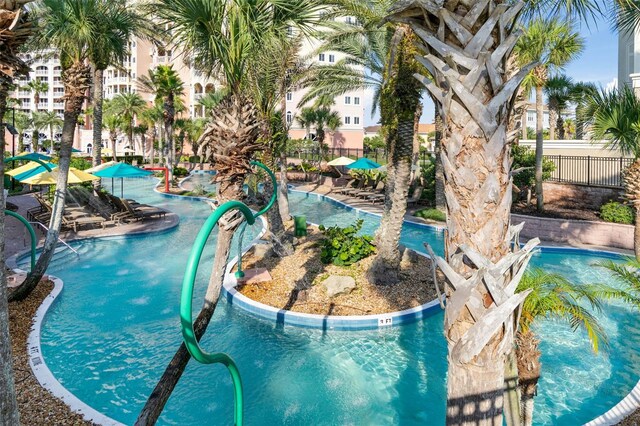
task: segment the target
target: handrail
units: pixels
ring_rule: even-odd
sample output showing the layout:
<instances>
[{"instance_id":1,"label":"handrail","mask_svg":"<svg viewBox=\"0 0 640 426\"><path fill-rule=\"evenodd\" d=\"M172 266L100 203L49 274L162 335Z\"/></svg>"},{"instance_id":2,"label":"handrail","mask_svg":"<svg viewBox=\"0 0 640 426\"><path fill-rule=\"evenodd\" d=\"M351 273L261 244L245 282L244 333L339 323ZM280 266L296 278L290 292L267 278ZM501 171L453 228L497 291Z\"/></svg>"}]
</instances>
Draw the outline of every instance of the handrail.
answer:
<instances>
[{"instance_id":1,"label":"handrail","mask_svg":"<svg viewBox=\"0 0 640 426\"><path fill-rule=\"evenodd\" d=\"M5 215L13 217L17 219L24 224L28 231L30 235L31 241L31 250L30 248L31 254L31 271L33 271L35 267L36 259L36 241L37 241L34 229L32 225L25 218L18 214L12 211L5 209L4 211Z\"/></svg>"},{"instance_id":2,"label":"handrail","mask_svg":"<svg viewBox=\"0 0 640 426\"><path fill-rule=\"evenodd\" d=\"M80 256L79 252L74 249L67 243L59 237L57 237L57 240L73 252L78 256ZM43 224L39 222L28 222L31 224L37 225L43 228L44 231L47 232L49 231L48 227Z\"/></svg>"},{"instance_id":3,"label":"handrail","mask_svg":"<svg viewBox=\"0 0 640 426\"><path fill-rule=\"evenodd\" d=\"M253 225L258 217L272 208L277 199L277 195L275 175L262 163L253 161L250 163L267 171L274 185L274 190L271 198L267 206L254 215L247 205L239 201L230 201L218 207L207 219L196 238L189 257L181 291L180 316L183 339L190 355L199 362L204 364L221 363L229 370L234 388L234 421L236 426L241 426L243 422L243 395L241 378L237 366L231 357L224 353L209 353L204 351L195 335L193 324L192 304L194 286L199 264L208 238L218 224L223 215L232 210L238 210L244 217L248 225ZM237 255L241 258L241 252Z\"/></svg>"}]
</instances>

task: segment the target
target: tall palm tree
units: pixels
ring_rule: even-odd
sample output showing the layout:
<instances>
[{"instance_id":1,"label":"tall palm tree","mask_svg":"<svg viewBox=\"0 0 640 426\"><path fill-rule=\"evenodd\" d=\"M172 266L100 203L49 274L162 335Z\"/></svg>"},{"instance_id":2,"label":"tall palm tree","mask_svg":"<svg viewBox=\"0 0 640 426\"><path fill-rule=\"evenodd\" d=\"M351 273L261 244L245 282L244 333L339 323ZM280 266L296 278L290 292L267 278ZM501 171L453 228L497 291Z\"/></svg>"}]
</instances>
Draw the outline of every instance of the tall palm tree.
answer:
<instances>
[{"instance_id":1,"label":"tall palm tree","mask_svg":"<svg viewBox=\"0 0 640 426\"><path fill-rule=\"evenodd\" d=\"M93 77L92 96L93 118L93 166L100 164L101 154L102 129L103 99L104 95L103 84L104 71L111 65L117 65L123 62L130 51L130 42L134 35L141 35L145 30L147 25L138 12L138 8L128 6L125 0L100 0L103 11L102 19L94 23L92 30L94 36L89 46L89 57L92 67Z\"/></svg>"},{"instance_id":2,"label":"tall palm tree","mask_svg":"<svg viewBox=\"0 0 640 426\"><path fill-rule=\"evenodd\" d=\"M154 93L156 98L156 103L163 105L163 115L165 144L165 160L168 170L169 178L172 183L173 179L173 170L175 159L174 132L173 128L176 116L176 104L180 98L184 93L184 84L179 75L171 65L159 65L155 70L149 70L148 76L142 76L138 79L141 89L149 93Z\"/></svg>"},{"instance_id":3,"label":"tall palm tree","mask_svg":"<svg viewBox=\"0 0 640 426\"><path fill-rule=\"evenodd\" d=\"M580 55L584 48L584 40L569 22L560 20L556 18L550 19L538 18L529 23L525 30L524 35L520 38L515 47L516 54L521 66L534 62L539 63L525 79L523 83L525 94L535 89L536 109L536 188L536 203L538 211L542 211L544 207L543 180L543 119L544 115L543 104L543 90L548 79L550 71L562 69L565 65ZM557 123L553 123L554 130Z\"/></svg>"},{"instance_id":4,"label":"tall palm tree","mask_svg":"<svg viewBox=\"0 0 640 426\"><path fill-rule=\"evenodd\" d=\"M437 103L445 119L441 156L444 172L447 207L447 233L445 239L445 259L434 257L447 277L445 292L447 298L444 329L448 345L447 422L451 424L484 426L502 423L505 359L513 349L515 330L514 311L525 299L527 292L514 294L536 240L521 249L512 243L519 230L510 226L510 210L512 198L512 182L509 175L511 162L507 137L507 127L512 105L521 82L537 64L507 67L514 46L521 34L518 29L524 6L551 4L563 14L569 5L585 15L598 8L596 1L508 2L471 2L460 0L443 2L435 0L398 0L390 12L389 20L410 24L424 50L418 59L429 71L430 80L425 74L421 80ZM467 407L479 407L471 413Z\"/></svg>"},{"instance_id":5,"label":"tall palm tree","mask_svg":"<svg viewBox=\"0 0 640 426\"><path fill-rule=\"evenodd\" d=\"M565 131L564 120L562 116L563 111L567 108L572 97L573 89L573 79L563 74L550 77L546 82L544 88L544 93L547 99L547 105L549 110L550 134L550 140L556 139L556 130L557 130L559 140L565 139Z\"/></svg>"},{"instance_id":6,"label":"tall palm tree","mask_svg":"<svg viewBox=\"0 0 640 426\"><path fill-rule=\"evenodd\" d=\"M575 330L582 329L586 331L596 354L601 343L607 343L606 334L593 313L581 304L587 301L591 308L599 312L601 308L600 294L604 291L604 287L575 284L558 274L550 273L540 269L535 269L526 273L517 288L517 292L530 291L522 306L519 324L519 329L516 336L516 353L518 365L519 386L521 390L521 409L523 426L531 426L533 421L534 397L537 393L537 387L541 371L539 341L530 327L539 319L557 319L565 321Z\"/></svg>"},{"instance_id":7,"label":"tall palm tree","mask_svg":"<svg viewBox=\"0 0 640 426\"><path fill-rule=\"evenodd\" d=\"M137 93L122 93L113 98L109 106L111 113L120 116L123 124L123 129L126 133L128 138L128 143L132 150L135 146L134 135L135 120L138 115L144 112L147 107L146 101Z\"/></svg>"},{"instance_id":8,"label":"tall palm tree","mask_svg":"<svg viewBox=\"0 0 640 426\"><path fill-rule=\"evenodd\" d=\"M576 106L576 139L582 140L584 137L585 125L591 118L588 113L589 101L598 90L597 86L590 82L578 82L573 85L571 92L571 100Z\"/></svg>"},{"instance_id":9,"label":"tall palm tree","mask_svg":"<svg viewBox=\"0 0 640 426\"><path fill-rule=\"evenodd\" d=\"M50 149L51 154L55 153L54 144L54 130L61 129L64 123L63 119L55 112L51 111L46 111L42 112L33 114L33 123L35 128L40 129L46 129L49 131Z\"/></svg>"},{"instance_id":10,"label":"tall palm tree","mask_svg":"<svg viewBox=\"0 0 640 426\"><path fill-rule=\"evenodd\" d=\"M155 158L155 148L157 137L158 131L157 133L158 123L162 123L163 117L162 105L155 105L146 109L139 115L138 120L140 123L148 127L151 131L151 137L149 154L150 156L150 163L153 168ZM144 148L143 150L146 156L146 151Z\"/></svg>"},{"instance_id":11,"label":"tall palm tree","mask_svg":"<svg viewBox=\"0 0 640 426\"><path fill-rule=\"evenodd\" d=\"M76 125L91 84L91 73L87 64L88 54L87 46L91 43L95 22L103 19L104 14L97 0L42 0L34 10L38 27L35 33L36 43L42 49L53 48L59 52L62 66L62 79L65 94L64 119L59 155L58 174L50 223L42 251L35 266L23 284L10 294L11 300L21 300L30 294L45 273L57 245L64 210L71 153Z\"/></svg>"},{"instance_id":12,"label":"tall palm tree","mask_svg":"<svg viewBox=\"0 0 640 426\"><path fill-rule=\"evenodd\" d=\"M181 47L196 67L203 71L219 76L230 93L213 111L210 122L199 142L202 152L211 152L215 161L216 177L219 187L217 196L220 203L244 198L243 183L246 175L251 170L250 161L253 154L261 148L258 142L261 125L257 108L245 87L251 66L260 66L252 61L261 48L264 41L272 37L281 37L291 29L308 34L312 32L323 7L315 0L237 0L233 1L185 0L156 0L151 3L151 10L155 12L161 24L167 28L172 40ZM233 234L242 221L237 214L231 213L222 218L222 225L218 231L214 264L203 308L195 321L194 331L198 339L203 335L215 310L223 281ZM190 357L183 343L138 418L138 424L146 424L157 419L172 390L187 364Z\"/></svg>"},{"instance_id":13,"label":"tall palm tree","mask_svg":"<svg viewBox=\"0 0 640 426\"><path fill-rule=\"evenodd\" d=\"M30 116L23 112L16 111L15 116L15 127L17 132L19 133L18 138L18 152L24 152L24 135L26 131L32 128L33 124Z\"/></svg>"},{"instance_id":14,"label":"tall palm tree","mask_svg":"<svg viewBox=\"0 0 640 426\"><path fill-rule=\"evenodd\" d=\"M111 145L112 155L112 160L117 162L117 141L118 133L125 125L121 116L116 113L112 107L113 101L109 100L110 101L105 100L103 106L103 115L102 119L103 123L103 127L107 129L109 134L109 141Z\"/></svg>"},{"instance_id":15,"label":"tall palm tree","mask_svg":"<svg viewBox=\"0 0 640 426\"><path fill-rule=\"evenodd\" d=\"M27 1L17 1L15 2L4 2L0 7L0 63L0 123L2 123L6 112L8 94L13 85L13 79L15 75L27 75L28 67L17 55L32 33L31 24L23 8ZM5 424L19 424L19 414L15 391L15 384L13 370L13 360L11 348L11 338L9 332L9 316L7 300L7 294L4 244L0 244L0 274L0 390L0 417ZM4 176L5 145L3 141L0 145L0 176ZM0 240L5 241L5 218L4 209L0 213ZM0 205L5 205L4 192L4 179L0 179Z\"/></svg>"},{"instance_id":16,"label":"tall palm tree","mask_svg":"<svg viewBox=\"0 0 640 426\"><path fill-rule=\"evenodd\" d=\"M624 173L623 182L627 199L632 203L636 212L636 223L634 237L634 246L636 258L640 259L640 149L640 99L635 95L634 90L623 84L617 91L611 91L601 90L592 94L584 113L592 118L588 123L591 128L591 138L595 140L609 140L607 147L616 148L626 155L631 155L636 159Z\"/></svg>"},{"instance_id":17,"label":"tall palm tree","mask_svg":"<svg viewBox=\"0 0 640 426\"><path fill-rule=\"evenodd\" d=\"M33 111L37 111L38 106L40 102L40 95L49 91L49 87L48 83L42 80L36 79L28 82L22 89L32 92L34 96L34 105L32 109Z\"/></svg>"}]
</instances>

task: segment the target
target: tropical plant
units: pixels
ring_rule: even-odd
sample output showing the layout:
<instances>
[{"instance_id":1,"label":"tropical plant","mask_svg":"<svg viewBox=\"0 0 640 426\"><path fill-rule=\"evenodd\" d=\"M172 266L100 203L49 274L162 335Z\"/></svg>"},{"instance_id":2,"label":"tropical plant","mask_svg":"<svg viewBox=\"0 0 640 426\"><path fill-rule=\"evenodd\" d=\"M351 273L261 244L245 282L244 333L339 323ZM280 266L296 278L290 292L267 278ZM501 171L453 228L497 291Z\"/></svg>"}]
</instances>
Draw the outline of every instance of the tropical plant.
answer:
<instances>
[{"instance_id":1,"label":"tropical plant","mask_svg":"<svg viewBox=\"0 0 640 426\"><path fill-rule=\"evenodd\" d=\"M51 111L45 111L43 112L33 113L33 124L34 128L39 129L47 129L49 132L50 147L50 151L52 154L55 152L54 147L54 130L61 129L64 123L63 119L55 112Z\"/></svg>"},{"instance_id":2,"label":"tropical plant","mask_svg":"<svg viewBox=\"0 0 640 426\"><path fill-rule=\"evenodd\" d=\"M562 69L565 65L578 56L584 50L584 40L569 22L555 18L551 19L537 18L528 24L524 31L524 35L516 42L515 53L521 67L530 63L536 62L537 66L531 70L523 82L523 88L526 95L535 89L536 109L536 188L536 204L538 211L544 210L543 176L543 92L549 78L549 72ZM555 139L555 130L556 124L550 114L550 137Z\"/></svg>"},{"instance_id":3,"label":"tropical plant","mask_svg":"<svg viewBox=\"0 0 640 426\"><path fill-rule=\"evenodd\" d=\"M123 126L123 130L127 135L129 146L133 149L135 146L134 136L135 128L135 120L138 115L143 113L147 107L147 104L139 94L135 93L123 93L114 97L109 106L111 113L120 117Z\"/></svg>"},{"instance_id":4,"label":"tropical plant","mask_svg":"<svg viewBox=\"0 0 640 426\"><path fill-rule=\"evenodd\" d=\"M202 106L205 112L205 116L209 116L218 104L224 99L227 94L226 89L222 88L213 92L207 93L198 99L198 105Z\"/></svg>"},{"instance_id":5,"label":"tropical plant","mask_svg":"<svg viewBox=\"0 0 640 426\"><path fill-rule=\"evenodd\" d=\"M562 140L565 139L565 130L564 119L562 115L572 98L573 86L573 80L565 75L561 74L550 77L546 82L544 88L544 93L547 98L547 103L549 111L549 117L550 127L549 129L551 141L556 139L556 129L558 132L558 139Z\"/></svg>"},{"instance_id":6,"label":"tropical plant","mask_svg":"<svg viewBox=\"0 0 640 426\"><path fill-rule=\"evenodd\" d=\"M176 152L174 142L174 127L177 105L181 97L184 93L184 84L179 75L171 65L159 65L155 70L149 70L148 76L142 76L138 79L141 89L146 92L155 94L155 103L163 106L163 117L165 146L164 150L165 162L168 168L170 181L173 181L172 170L175 165Z\"/></svg>"},{"instance_id":7,"label":"tropical plant","mask_svg":"<svg viewBox=\"0 0 640 426\"><path fill-rule=\"evenodd\" d=\"M102 121L103 127L107 129L109 134L109 140L111 145L112 157L112 161L117 161L117 142L118 132L124 127L122 117L115 112L112 107L113 102L110 100L105 100L103 104L103 114Z\"/></svg>"},{"instance_id":8,"label":"tropical plant","mask_svg":"<svg viewBox=\"0 0 640 426\"><path fill-rule=\"evenodd\" d=\"M23 46L32 34L32 24L23 8L28 1L5 1L0 6L0 61L0 123L4 122L4 118L7 107L8 94L13 86L13 79L15 75L27 75L28 67L18 55ZM4 243L0 245L0 299L0 390L0 415L4 424L19 425L19 414L15 390L15 384L13 370L13 360L9 330L9 314L8 310ZM5 168L4 160L5 156L5 143L0 143L0 176L4 176ZM5 216L4 209L0 212L0 240L5 241ZM0 205L5 205L4 186L4 179L0 179Z\"/></svg>"},{"instance_id":9,"label":"tropical plant","mask_svg":"<svg viewBox=\"0 0 640 426\"><path fill-rule=\"evenodd\" d=\"M367 149L372 151L375 150L380 149L384 149L386 145L385 141L383 137L379 135L375 135L377 136L369 137L365 137L363 142L363 146Z\"/></svg>"},{"instance_id":10,"label":"tropical plant","mask_svg":"<svg viewBox=\"0 0 640 426\"><path fill-rule=\"evenodd\" d=\"M527 195L527 202L530 201L531 190L535 185L535 169L536 159L535 152L528 147L523 145L513 145L511 149L512 153L513 185L520 191L526 191ZM548 180L551 176L556 167L554 162L548 159L543 159L543 181Z\"/></svg>"},{"instance_id":11,"label":"tropical plant","mask_svg":"<svg viewBox=\"0 0 640 426\"><path fill-rule=\"evenodd\" d=\"M626 196L635 209L636 217L640 217L640 100L635 94L632 88L625 85L614 91L607 91L603 89L592 94L584 113L590 115L591 137L595 140L608 140L608 147L618 149L625 155L632 155L636 160L624 171L623 180ZM640 259L640 226L636 223L634 238L634 246L636 258Z\"/></svg>"},{"instance_id":12,"label":"tropical plant","mask_svg":"<svg viewBox=\"0 0 640 426\"><path fill-rule=\"evenodd\" d=\"M103 99L103 80L104 72L108 66L121 64L129 53L130 41L134 35L142 35L145 31L147 26L144 19L138 14L139 8L132 7L122 0L100 0L99 6L101 10L101 18L93 22L90 27L93 37L88 47L89 51L89 59L93 67L92 105L93 109L93 161L94 165L100 164L101 158Z\"/></svg>"},{"instance_id":13,"label":"tropical plant","mask_svg":"<svg viewBox=\"0 0 640 426\"><path fill-rule=\"evenodd\" d=\"M633 306L637 309L640 309L640 259L629 257L622 262L616 262L611 260L599 262L597 266L607 270L612 274L617 283L615 287L610 287L603 289L598 296L610 299L616 299L621 300Z\"/></svg>"},{"instance_id":14,"label":"tropical plant","mask_svg":"<svg viewBox=\"0 0 640 426\"><path fill-rule=\"evenodd\" d=\"M37 285L47 269L56 248L64 211L71 154L76 126L91 84L91 73L88 64L88 47L94 38L92 23L103 18L104 13L97 0L43 0L33 9L38 26L34 33L34 44L40 49L54 49L59 52L62 68L62 80L64 87L64 121L60 145L56 188L49 227L41 253L35 266L21 286L11 293L10 300L20 300L28 296Z\"/></svg>"},{"instance_id":15,"label":"tropical plant","mask_svg":"<svg viewBox=\"0 0 640 426\"><path fill-rule=\"evenodd\" d=\"M518 375L521 392L521 409L523 426L531 426L533 421L534 397L537 393L537 387L541 372L539 341L532 329L532 325L539 319L555 319L566 321L574 331L580 329L586 331L594 350L597 354L600 344L607 344L607 338L605 332L594 314L582 305L586 302L592 310L599 312L601 308L600 296L604 288L599 286L574 284L559 274L550 273L540 269L534 269L525 274L517 289L518 293L529 292L522 306L516 340L516 353L518 364Z\"/></svg>"},{"instance_id":16,"label":"tropical plant","mask_svg":"<svg viewBox=\"0 0 640 426\"><path fill-rule=\"evenodd\" d=\"M32 121L29 115L23 112L17 111L15 114L15 127L17 132L19 133L18 138L18 152L24 152L24 135L33 125Z\"/></svg>"},{"instance_id":17,"label":"tropical plant","mask_svg":"<svg viewBox=\"0 0 640 426\"><path fill-rule=\"evenodd\" d=\"M327 264L331 263L338 266L349 266L369 256L375 252L375 247L372 242L373 238L368 235L358 235L363 225L363 219L358 219L355 224L345 227L333 226L327 228L320 224L319 229L323 235L320 245L321 249L320 259L323 263Z\"/></svg>"},{"instance_id":18,"label":"tropical plant","mask_svg":"<svg viewBox=\"0 0 640 426\"><path fill-rule=\"evenodd\" d=\"M34 96L34 105L33 110L36 111L40 103L40 95L49 91L49 87L48 83L42 80L36 79L28 82L22 89L28 91L32 92Z\"/></svg>"},{"instance_id":19,"label":"tropical plant","mask_svg":"<svg viewBox=\"0 0 640 426\"><path fill-rule=\"evenodd\" d=\"M446 259L434 257L446 276L445 335L448 343L447 422L455 424L493 425L503 422L505 371L506 358L513 350L515 330L513 313L527 295L514 293L535 241L522 248L511 243L519 231L509 226L512 189L509 173L511 162L506 129L519 84L537 64L512 65L511 51L520 34L518 28L521 19L532 15L522 11L525 6L551 5L553 12L577 11L586 16L599 7L593 1L510 2L424 1L400 0L391 8L389 20L396 22L410 23L424 49L418 59L431 72L422 79L444 117L442 142L441 146L447 209ZM469 412L465 407L483 407Z\"/></svg>"},{"instance_id":20,"label":"tropical plant","mask_svg":"<svg viewBox=\"0 0 640 426\"><path fill-rule=\"evenodd\" d=\"M571 100L575 105L576 118L575 125L575 138L581 140L584 138L585 124L592 118L588 115L589 101L596 92L597 94L598 88L592 83L578 82L573 84L571 92Z\"/></svg>"},{"instance_id":21,"label":"tropical plant","mask_svg":"<svg viewBox=\"0 0 640 426\"><path fill-rule=\"evenodd\" d=\"M181 48L196 68L208 74L218 76L230 93L211 113L211 119L199 142L200 155L208 154L208 160L213 160L219 186L217 198L220 203L244 199L243 183L247 174L251 171L250 160L259 148L260 127L266 124L260 121L258 108L246 87L251 68L261 66L253 60L266 41L272 37L280 37L292 30L308 35L314 31L323 7L317 0L246 0L224 1L194 0L156 0L151 2L149 10L155 13L162 28L166 28L171 40ZM221 219L217 238L214 264L205 303L195 322L194 332L197 339L202 337L216 308L228 260L233 233L243 220L237 212L230 212ZM138 424L153 423L158 417L172 390L191 357L183 343L138 418Z\"/></svg>"},{"instance_id":22,"label":"tropical plant","mask_svg":"<svg viewBox=\"0 0 640 426\"><path fill-rule=\"evenodd\" d=\"M619 202L611 201L604 204L600 207L600 215L601 219L607 222L626 224L634 224L634 212L631 207Z\"/></svg>"},{"instance_id":23,"label":"tropical plant","mask_svg":"<svg viewBox=\"0 0 640 426\"><path fill-rule=\"evenodd\" d=\"M146 126L151 130L150 153L150 161L152 168L155 160L155 149L157 138L157 134L158 123L161 123L163 119L163 111L161 105L155 105L144 110L138 117L138 122L142 125ZM143 150L145 155L147 150Z\"/></svg>"}]
</instances>

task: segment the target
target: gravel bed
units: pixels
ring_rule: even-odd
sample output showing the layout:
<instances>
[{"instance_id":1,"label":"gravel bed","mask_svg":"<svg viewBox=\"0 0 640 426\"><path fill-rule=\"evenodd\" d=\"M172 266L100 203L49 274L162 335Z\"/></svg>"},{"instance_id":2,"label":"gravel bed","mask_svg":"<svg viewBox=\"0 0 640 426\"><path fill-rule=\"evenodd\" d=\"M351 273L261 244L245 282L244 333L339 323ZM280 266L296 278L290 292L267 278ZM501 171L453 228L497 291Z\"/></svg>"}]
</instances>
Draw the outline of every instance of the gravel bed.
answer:
<instances>
[{"instance_id":1,"label":"gravel bed","mask_svg":"<svg viewBox=\"0 0 640 426\"><path fill-rule=\"evenodd\" d=\"M29 360L27 352L27 340L35 313L45 298L53 289L53 283L49 281L42 281L27 299L19 302L13 302L9 304L9 320L16 386L16 391L20 414L21 423L25 425L57 425L92 425L93 423L85 421L80 414L75 413L63 402L55 397L46 390L40 386L29 365Z\"/></svg>"},{"instance_id":2,"label":"gravel bed","mask_svg":"<svg viewBox=\"0 0 640 426\"><path fill-rule=\"evenodd\" d=\"M266 268L272 276L272 281L263 283L239 285L238 290L244 295L254 300L277 308L306 313L326 315L367 315L387 313L415 307L436 299L435 289L431 279L432 273L429 259L416 255L404 257L400 271L401 281L395 285L377 286L369 283L366 277L366 272L373 260L372 256L348 267L322 264L320 260L320 249L318 243L322 236L315 228L309 227L309 235L298 243L294 254L285 258L270 256L256 256L254 249L243 257L243 269ZM352 276L356 283L356 288L349 294L341 294L329 299L325 288L320 283L331 275Z\"/></svg>"}]
</instances>

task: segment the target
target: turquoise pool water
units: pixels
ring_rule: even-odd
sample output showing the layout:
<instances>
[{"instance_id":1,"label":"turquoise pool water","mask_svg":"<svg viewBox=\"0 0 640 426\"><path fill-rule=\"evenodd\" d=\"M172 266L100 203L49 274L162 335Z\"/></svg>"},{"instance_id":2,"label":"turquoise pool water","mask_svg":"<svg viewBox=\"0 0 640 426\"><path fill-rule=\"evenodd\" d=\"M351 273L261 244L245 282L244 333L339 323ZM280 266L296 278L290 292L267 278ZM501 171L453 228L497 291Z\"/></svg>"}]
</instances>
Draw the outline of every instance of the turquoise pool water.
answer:
<instances>
[{"instance_id":1,"label":"turquoise pool water","mask_svg":"<svg viewBox=\"0 0 640 426\"><path fill-rule=\"evenodd\" d=\"M85 403L121 422L131 425L180 342L178 304L182 274L193 239L210 210L205 203L165 198L150 191L154 180L141 179L128 181L125 196L171 209L182 217L178 229L157 235L87 241L74 244L81 254L80 258L65 251L56 256L49 272L64 279L65 288L44 321L42 332L42 354L55 377ZM206 348L228 352L237 362L244 382L247 425L327 425L342 424L411 425L444 423L446 348L442 333L442 314L409 325L375 331L333 332L280 326L248 315L221 302L203 343ZM540 322L536 330L542 338L543 377L536 403L536 424L573 425L583 423L607 411L630 391L640 375L637 368L640 343L640 334L636 328L637 315L620 304L611 304L600 317L612 341L608 352L594 356L584 333L573 333L567 325L551 321ZM231 382L223 366L202 366L192 361L163 413L160 424L230 424L233 416ZM537 254L532 263L564 274L581 283L610 280L604 272L590 265L600 258L581 252L560 251ZM304 194L291 193L292 213L306 215L310 221L327 224L352 222L357 216L365 219L367 231L375 230L377 219ZM402 242L421 251L423 241L428 240L441 251L441 235L433 229L406 224ZM212 260L212 249L203 258L198 298L202 296ZM247 231L255 236L255 226Z\"/></svg>"}]
</instances>

